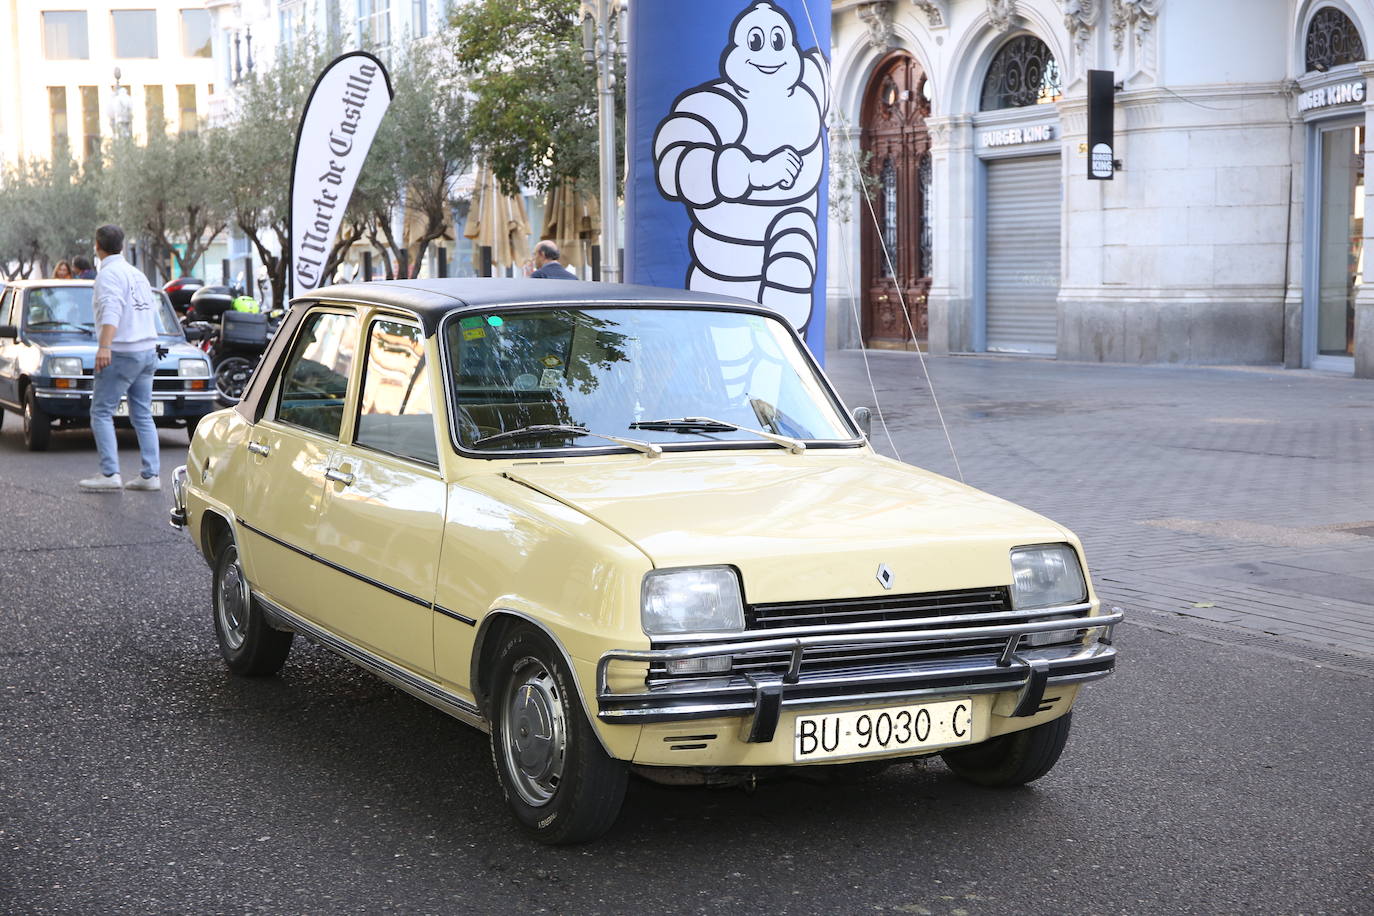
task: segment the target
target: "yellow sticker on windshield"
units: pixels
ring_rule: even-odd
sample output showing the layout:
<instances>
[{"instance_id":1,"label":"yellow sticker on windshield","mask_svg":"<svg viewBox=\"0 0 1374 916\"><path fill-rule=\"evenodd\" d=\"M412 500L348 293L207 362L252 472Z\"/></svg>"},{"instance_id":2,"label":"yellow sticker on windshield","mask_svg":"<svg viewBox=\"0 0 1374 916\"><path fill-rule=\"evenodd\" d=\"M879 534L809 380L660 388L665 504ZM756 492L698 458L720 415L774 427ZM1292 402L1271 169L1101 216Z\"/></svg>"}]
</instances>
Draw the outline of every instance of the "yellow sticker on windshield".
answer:
<instances>
[{"instance_id":1,"label":"yellow sticker on windshield","mask_svg":"<svg viewBox=\"0 0 1374 916\"><path fill-rule=\"evenodd\" d=\"M469 341L485 337L485 330L479 326L474 328L468 328L463 330L462 334L465 341Z\"/></svg>"},{"instance_id":2,"label":"yellow sticker on windshield","mask_svg":"<svg viewBox=\"0 0 1374 916\"><path fill-rule=\"evenodd\" d=\"M542 358L541 363L547 368L551 369L562 365L562 360L558 357L553 355L549 355Z\"/></svg>"}]
</instances>

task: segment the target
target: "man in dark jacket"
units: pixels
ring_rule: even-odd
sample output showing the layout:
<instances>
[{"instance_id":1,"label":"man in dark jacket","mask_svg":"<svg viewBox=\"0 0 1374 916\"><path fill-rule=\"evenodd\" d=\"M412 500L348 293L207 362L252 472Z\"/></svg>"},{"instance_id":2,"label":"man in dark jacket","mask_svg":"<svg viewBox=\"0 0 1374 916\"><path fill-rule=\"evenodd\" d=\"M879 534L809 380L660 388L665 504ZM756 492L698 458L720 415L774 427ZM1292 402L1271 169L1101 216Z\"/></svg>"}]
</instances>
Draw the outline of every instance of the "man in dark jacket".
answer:
<instances>
[{"instance_id":1,"label":"man in dark jacket","mask_svg":"<svg viewBox=\"0 0 1374 916\"><path fill-rule=\"evenodd\" d=\"M533 254L533 262L536 269L531 273L532 278L577 280L577 276L562 265L559 260L560 254L558 247L552 240L541 240L535 247Z\"/></svg>"}]
</instances>

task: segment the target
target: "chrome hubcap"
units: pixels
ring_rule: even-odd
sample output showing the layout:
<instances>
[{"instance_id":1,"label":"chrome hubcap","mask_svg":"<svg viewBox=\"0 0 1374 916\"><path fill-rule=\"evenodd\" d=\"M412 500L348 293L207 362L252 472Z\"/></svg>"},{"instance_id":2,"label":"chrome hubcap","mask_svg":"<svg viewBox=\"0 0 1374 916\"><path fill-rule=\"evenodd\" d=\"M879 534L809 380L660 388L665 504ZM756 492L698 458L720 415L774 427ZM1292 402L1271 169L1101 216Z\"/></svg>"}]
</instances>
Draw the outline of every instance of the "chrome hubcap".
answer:
<instances>
[{"instance_id":1,"label":"chrome hubcap","mask_svg":"<svg viewBox=\"0 0 1374 916\"><path fill-rule=\"evenodd\" d=\"M547 804L558 791L566 758L566 724L562 702L556 682L550 671L537 659L525 658L516 665L509 692L501 710L504 760L515 789L524 802L535 807Z\"/></svg>"},{"instance_id":2,"label":"chrome hubcap","mask_svg":"<svg viewBox=\"0 0 1374 916\"><path fill-rule=\"evenodd\" d=\"M221 631L229 648L236 650L242 646L247 636L249 602L250 598L247 583L238 561L236 546L228 548L229 556L223 569L216 595L217 610Z\"/></svg>"}]
</instances>

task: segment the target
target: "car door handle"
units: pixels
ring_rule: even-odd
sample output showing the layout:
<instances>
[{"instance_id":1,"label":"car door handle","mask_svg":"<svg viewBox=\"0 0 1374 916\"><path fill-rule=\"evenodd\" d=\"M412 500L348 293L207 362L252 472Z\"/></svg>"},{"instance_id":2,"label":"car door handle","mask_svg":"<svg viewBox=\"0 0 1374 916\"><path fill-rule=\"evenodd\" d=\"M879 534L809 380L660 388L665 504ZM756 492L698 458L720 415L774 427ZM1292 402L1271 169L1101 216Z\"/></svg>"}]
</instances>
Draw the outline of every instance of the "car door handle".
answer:
<instances>
[{"instance_id":1,"label":"car door handle","mask_svg":"<svg viewBox=\"0 0 1374 916\"><path fill-rule=\"evenodd\" d=\"M325 478L331 481L348 486L354 484L354 474L333 468L327 468L324 474Z\"/></svg>"},{"instance_id":2,"label":"car door handle","mask_svg":"<svg viewBox=\"0 0 1374 916\"><path fill-rule=\"evenodd\" d=\"M263 443L249 441L247 445L247 449L254 454L266 457L270 452L270 446Z\"/></svg>"}]
</instances>

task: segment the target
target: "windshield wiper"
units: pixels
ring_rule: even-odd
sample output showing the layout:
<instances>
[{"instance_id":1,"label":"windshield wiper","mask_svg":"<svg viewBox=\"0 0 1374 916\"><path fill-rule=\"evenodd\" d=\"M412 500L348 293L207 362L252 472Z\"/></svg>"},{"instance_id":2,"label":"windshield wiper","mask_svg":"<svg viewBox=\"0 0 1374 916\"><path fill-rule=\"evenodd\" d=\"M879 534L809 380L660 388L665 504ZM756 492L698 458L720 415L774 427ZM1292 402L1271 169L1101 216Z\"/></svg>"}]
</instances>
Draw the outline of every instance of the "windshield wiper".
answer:
<instances>
[{"instance_id":1,"label":"windshield wiper","mask_svg":"<svg viewBox=\"0 0 1374 916\"><path fill-rule=\"evenodd\" d=\"M711 418L699 417L683 417L685 418L637 421L630 424L629 428L690 433L737 431L749 433L786 447L792 454L802 454L806 448L805 443L797 439Z\"/></svg>"},{"instance_id":2,"label":"windshield wiper","mask_svg":"<svg viewBox=\"0 0 1374 916\"><path fill-rule=\"evenodd\" d=\"M49 326L62 327L66 327L78 330L89 330L81 325L65 321L55 320L49 320L47 321L30 321L27 326L29 330L38 330L41 326L45 328Z\"/></svg>"},{"instance_id":3,"label":"windshield wiper","mask_svg":"<svg viewBox=\"0 0 1374 916\"><path fill-rule=\"evenodd\" d=\"M640 440L619 437L592 432L584 427L569 425L546 424L527 426L491 435L475 440L471 445L478 446L503 441L549 434L562 434L570 436L590 436L607 440L635 450L653 458L660 456L663 450L661 446Z\"/></svg>"}]
</instances>

